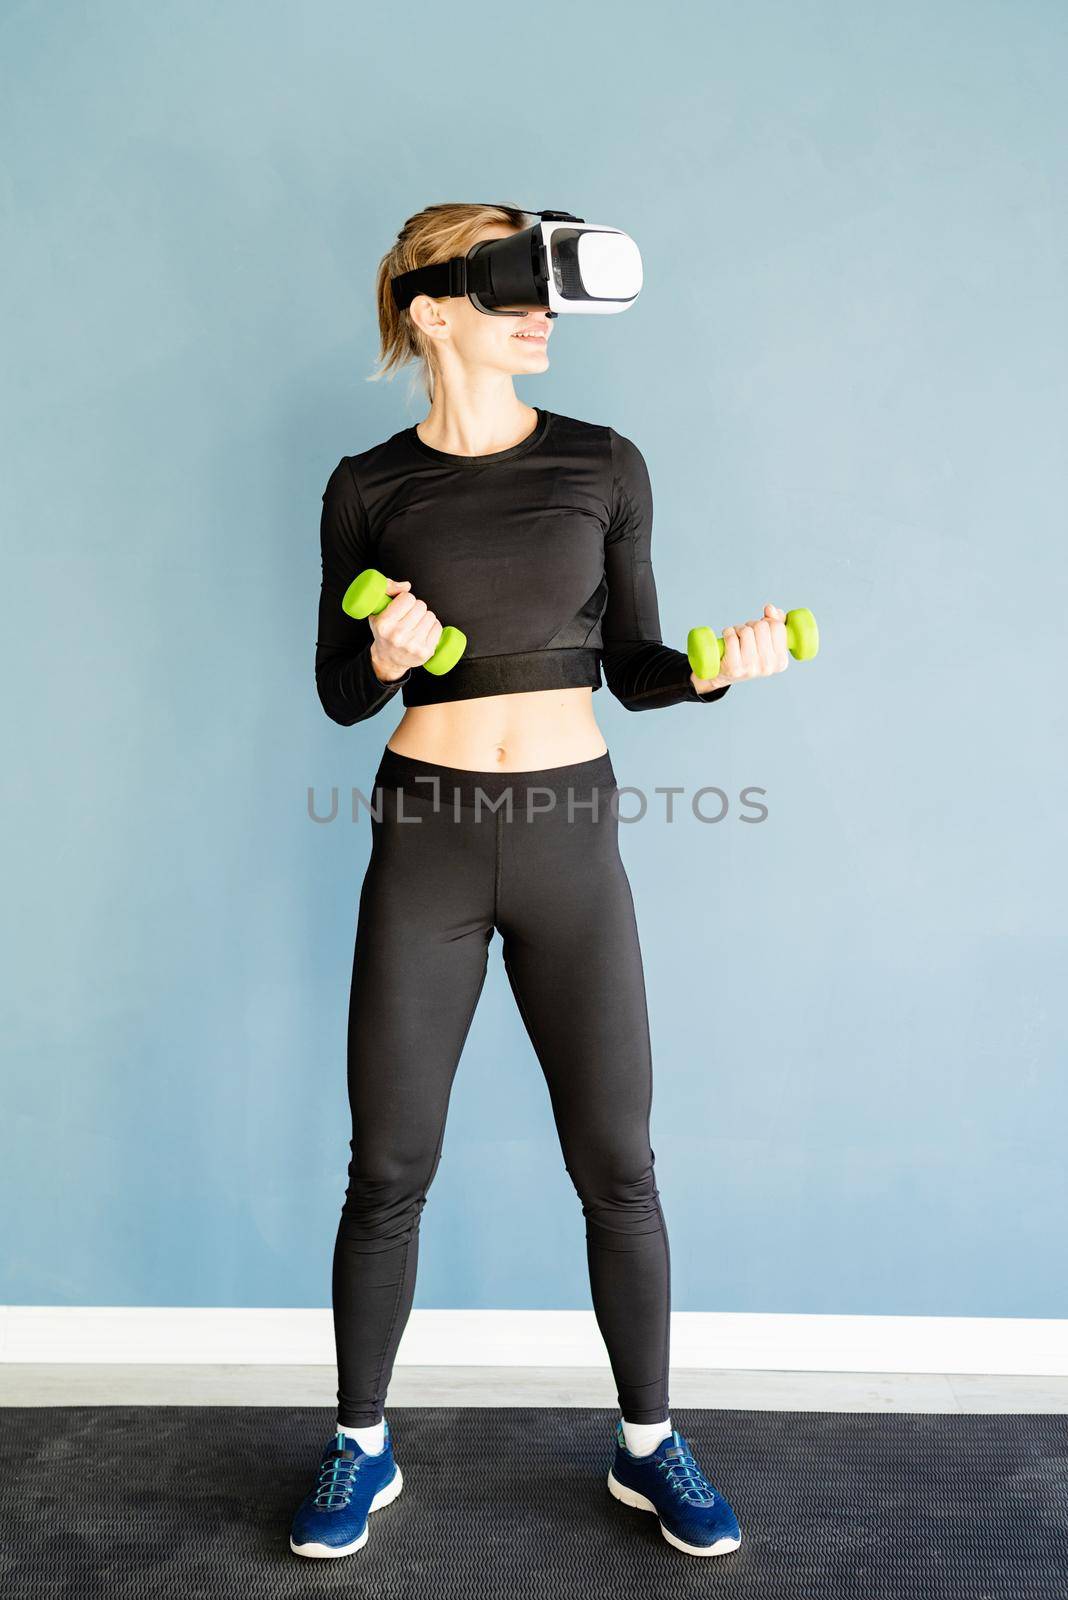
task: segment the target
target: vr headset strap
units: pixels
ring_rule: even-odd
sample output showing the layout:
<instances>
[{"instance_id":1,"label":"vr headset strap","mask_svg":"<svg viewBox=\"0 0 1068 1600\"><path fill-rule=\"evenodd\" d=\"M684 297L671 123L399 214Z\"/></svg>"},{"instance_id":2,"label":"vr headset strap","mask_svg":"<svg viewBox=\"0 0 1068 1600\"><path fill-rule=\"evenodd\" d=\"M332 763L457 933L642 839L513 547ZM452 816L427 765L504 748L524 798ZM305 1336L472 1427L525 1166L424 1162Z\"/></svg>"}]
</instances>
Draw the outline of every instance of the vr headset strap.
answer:
<instances>
[{"instance_id":1,"label":"vr headset strap","mask_svg":"<svg viewBox=\"0 0 1068 1600\"><path fill-rule=\"evenodd\" d=\"M391 286L395 303L399 309L406 309L418 294L425 293L433 297L451 297L466 295L466 257L455 257L449 261L411 270L391 279Z\"/></svg>"},{"instance_id":2,"label":"vr headset strap","mask_svg":"<svg viewBox=\"0 0 1068 1600\"><path fill-rule=\"evenodd\" d=\"M497 208L507 211L518 211L521 215L538 217L544 220L551 220L569 221L581 224L585 220L568 212L556 210L531 210L495 203L479 203L487 205L497 205Z\"/></svg>"},{"instance_id":3,"label":"vr headset strap","mask_svg":"<svg viewBox=\"0 0 1068 1600\"><path fill-rule=\"evenodd\" d=\"M391 279L391 289L397 309L407 309L418 294L425 293L433 297L455 297L467 295L466 257L455 257L448 261L410 270ZM580 224L583 219L562 211L524 211L524 215L538 216L544 220L572 221Z\"/></svg>"}]
</instances>

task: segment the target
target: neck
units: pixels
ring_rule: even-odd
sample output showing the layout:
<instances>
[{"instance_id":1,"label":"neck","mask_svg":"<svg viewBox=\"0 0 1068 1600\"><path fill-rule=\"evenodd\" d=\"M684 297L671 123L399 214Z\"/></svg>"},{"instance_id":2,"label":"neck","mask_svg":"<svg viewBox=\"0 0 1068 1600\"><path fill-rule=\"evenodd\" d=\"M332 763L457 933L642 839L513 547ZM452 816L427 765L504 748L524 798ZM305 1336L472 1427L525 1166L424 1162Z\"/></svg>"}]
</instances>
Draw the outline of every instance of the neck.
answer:
<instances>
[{"instance_id":1,"label":"neck","mask_svg":"<svg viewBox=\"0 0 1068 1600\"><path fill-rule=\"evenodd\" d=\"M431 447L454 454L474 456L511 448L529 435L537 424L536 410L516 397L510 377L494 374L491 379L475 379L459 384L436 384L428 416L416 426L419 437Z\"/></svg>"}]
</instances>

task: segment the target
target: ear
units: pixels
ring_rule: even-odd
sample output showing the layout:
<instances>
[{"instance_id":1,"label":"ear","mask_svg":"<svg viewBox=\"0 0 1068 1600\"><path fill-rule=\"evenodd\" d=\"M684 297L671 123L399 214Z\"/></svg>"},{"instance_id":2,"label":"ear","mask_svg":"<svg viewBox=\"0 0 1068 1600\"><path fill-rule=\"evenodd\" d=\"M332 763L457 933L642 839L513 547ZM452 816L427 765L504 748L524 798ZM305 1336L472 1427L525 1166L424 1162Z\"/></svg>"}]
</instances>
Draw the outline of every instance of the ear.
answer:
<instances>
[{"instance_id":1,"label":"ear","mask_svg":"<svg viewBox=\"0 0 1068 1600\"><path fill-rule=\"evenodd\" d=\"M408 309L409 315L417 327L430 338L437 338L448 329L449 323L442 307L429 295L422 293L414 298Z\"/></svg>"}]
</instances>

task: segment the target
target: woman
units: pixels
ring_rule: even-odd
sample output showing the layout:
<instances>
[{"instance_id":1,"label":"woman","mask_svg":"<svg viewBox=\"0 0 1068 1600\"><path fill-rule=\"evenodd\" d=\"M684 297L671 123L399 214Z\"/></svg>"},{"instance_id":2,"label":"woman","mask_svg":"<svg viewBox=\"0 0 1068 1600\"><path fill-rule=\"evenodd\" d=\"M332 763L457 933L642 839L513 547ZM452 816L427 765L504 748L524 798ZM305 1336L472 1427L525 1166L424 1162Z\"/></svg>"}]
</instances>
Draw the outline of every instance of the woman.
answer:
<instances>
[{"instance_id":1,"label":"woman","mask_svg":"<svg viewBox=\"0 0 1068 1600\"><path fill-rule=\"evenodd\" d=\"M499 930L508 979L547 1081L566 1166L582 1202L593 1304L617 1386L620 1409L609 1488L624 1503L656 1512L666 1539L695 1556L732 1551L741 1539L732 1509L707 1481L668 1414L670 1258L649 1140L651 1070L643 972L629 884L618 851L614 771L591 704L602 667L611 692L631 710L720 701L735 681L780 673L788 661L783 611L767 605L762 618L724 631L725 653L717 679L696 679L684 654L662 644L650 556L651 492L644 460L634 444L614 430L525 405L514 393L514 377L546 371L553 323L544 309L489 316L464 297L418 295L404 312L394 306L390 279L530 225L516 208L445 203L411 217L377 271L382 375L412 359L421 365L431 410L425 420L338 464L325 488L316 680L325 711L348 726L402 699L406 708L382 755L372 797L372 852L360 900L350 1007L348 1081L353 1124L349 1181L336 1242L332 1287L339 1376L337 1432L324 1449L315 1482L295 1515L290 1546L303 1556L344 1556L366 1543L369 1515L402 1488L383 1405L395 1355L413 1301L420 1215L440 1157L451 1085L486 973L488 944ZM340 605L349 582L368 566L388 575L389 606L366 621L352 620ZM443 676L425 671L446 623L462 627L469 640L461 661Z\"/></svg>"}]
</instances>

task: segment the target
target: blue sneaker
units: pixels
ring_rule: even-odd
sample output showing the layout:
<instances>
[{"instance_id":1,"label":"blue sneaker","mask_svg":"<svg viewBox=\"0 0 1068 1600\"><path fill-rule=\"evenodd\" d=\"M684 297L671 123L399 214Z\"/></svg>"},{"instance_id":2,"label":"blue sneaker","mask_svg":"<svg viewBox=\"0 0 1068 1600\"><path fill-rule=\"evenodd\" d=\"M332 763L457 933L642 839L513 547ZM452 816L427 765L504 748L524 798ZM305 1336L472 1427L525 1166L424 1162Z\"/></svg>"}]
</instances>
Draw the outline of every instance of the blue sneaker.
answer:
<instances>
[{"instance_id":1,"label":"blue sneaker","mask_svg":"<svg viewBox=\"0 0 1068 1600\"><path fill-rule=\"evenodd\" d=\"M731 1506L712 1486L696 1464L687 1441L676 1429L649 1455L635 1456L628 1450L621 1422L617 1419L615 1460L607 1479L611 1494L629 1506L657 1513L663 1538L679 1549L697 1556L719 1555L737 1549L741 1541L740 1527Z\"/></svg>"},{"instance_id":2,"label":"blue sneaker","mask_svg":"<svg viewBox=\"0 0 1068 1600\"><path fill-rule=\"evenodd\" d=\"M316 1482L296 1511L291 1528L290 1549L305 1557L332 1558L351 1554L363 1546L368 1538L368 1515L399 1496L403 1482L401 1472L393 1457L391 1431L387 1420L383 1450L375 1455L362 1451L355 1440L340 1432L325 1446L320 1461Z\"/></svg>"}]
</instances>

